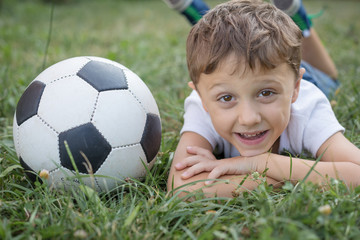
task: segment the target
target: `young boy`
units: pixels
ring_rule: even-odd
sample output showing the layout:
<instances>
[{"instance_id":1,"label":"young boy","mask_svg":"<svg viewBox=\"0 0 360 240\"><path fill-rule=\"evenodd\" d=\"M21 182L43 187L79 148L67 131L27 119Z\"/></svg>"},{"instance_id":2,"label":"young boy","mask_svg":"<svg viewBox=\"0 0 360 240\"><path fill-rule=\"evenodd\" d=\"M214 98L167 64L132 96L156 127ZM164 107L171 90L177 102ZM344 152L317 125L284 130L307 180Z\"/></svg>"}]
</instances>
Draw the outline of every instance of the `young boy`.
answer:
<instances>
[{"instance_id":1,"label":"young boy","mask_svg":"<svg viewBox=\"0 0 360 240\"><path fill-rule=\"evenodd\" d=\"M295 182L303 180L310 169L314 167L307 179L315 183L325 183L331 178L342 180L349 186L354 187L360 185L360 150L342 135L344 129L338 122L325 95L313 84L301 80L305 70L300 68L302 32L286 14L268 3L243 0L245 1L231 1L217 6L206 14L191 30L187 42L187 60L191 81L188 85L194 90L185 102L184 124L169 174L168 183L168 191L186 185L180 189L188 191L202 190L206 196L224 196L231 197L234 190L240 186L242 190L251 190L257 187L257 182L252 180L251 172L265 173L267 182L277 187L286 180ZM315 161L296 158L299 154L307 154L311 157L322 159L314 166ZM223 159L215 159L220 153Z\"/></svg>"}]
</instances>

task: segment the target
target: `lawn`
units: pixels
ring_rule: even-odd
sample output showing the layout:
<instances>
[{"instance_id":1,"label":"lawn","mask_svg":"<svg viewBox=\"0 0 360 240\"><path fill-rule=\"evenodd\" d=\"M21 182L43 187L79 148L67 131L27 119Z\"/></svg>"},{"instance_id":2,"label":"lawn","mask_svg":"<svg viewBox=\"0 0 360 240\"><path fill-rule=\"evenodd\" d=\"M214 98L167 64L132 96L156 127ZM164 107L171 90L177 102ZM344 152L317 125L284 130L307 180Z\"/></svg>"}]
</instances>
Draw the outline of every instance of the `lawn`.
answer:
<instances>
[{"instance_id":1,"label":"lawn","mask_svg":"<svg viewBox=\"0 0 360 240\"><path fill-rule=\"evenodd\" d=\"M282 189L274 189L263 182L256 191L241 194L233 199L218 198L204 199L195 194L196 201L187 202L166 193L167 175L182 123L183 105L184 99L190 91L186 84L189 80L185 59L185 42L190 26L184 18L170 9L161 0L67 0L65 4L50 5L39 0L2 0L0 15L0 239L357 239L360 235L360 188L349 189L339 181L333 181L326 188L307 183L294 186L287 182ZM156 163L145 180L127 182L111 193L99 194L92 192L58 192L49 190L44 183L30 183L19 164L12 141L12 122L17 101L28 84L45 68L66 58L87 55L105 57L123 64L139 75L151 90L158 104L162 120L162 144ZM323 16L313 20L314 25L338 67L341 84L340 89L332 101L334 110L339 120L347 130L345 136L360 148L360 23L358 19L360 1L325 1L305 1L309 14L315 14L324 9ZM211 7L222 1L206 1Z\"/></svg>"}]
</instances>

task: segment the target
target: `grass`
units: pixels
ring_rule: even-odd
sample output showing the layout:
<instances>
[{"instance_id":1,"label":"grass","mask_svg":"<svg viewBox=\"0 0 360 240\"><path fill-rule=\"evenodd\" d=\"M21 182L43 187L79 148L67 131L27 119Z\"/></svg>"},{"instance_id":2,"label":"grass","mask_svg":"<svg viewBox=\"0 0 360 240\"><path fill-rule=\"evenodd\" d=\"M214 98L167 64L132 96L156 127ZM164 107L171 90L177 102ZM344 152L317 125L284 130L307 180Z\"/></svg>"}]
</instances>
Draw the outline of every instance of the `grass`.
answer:
<instances>
[{"instance_id":1,"label":"grass","mask_svg":"<svg viewBox=\"0 0 360 240\"><path fill-rule=\"evenodd\" d=\"M69 1L55 6L54 10L51 40L45 56L49 30L51 5L38 1L18 1L4 0L0 13L0 217L0 239L198 239L356 239L360 234L360 188L350 189L340 182L334 181L326 188L307 183L295 188L288 182L283 189L276 190L262 183L258 189L250 193L244 193L233 199L203 199L196 194L194 202L185 202L179 198L166 195L166 184L167 174L179 136L182 120L184 98L190 91L186 86L188 79L185 60L185 40L190 27L186 20L170 9L161 1L150 0L94 1ZM44 68L66 58L81 55L93 55L108 58L119 62L136 72L148 85L157 101L161 112L163 129L162 145L157 160L148 177L142 182L134 181L126 183L111 193L97 194L86 188L68 193L51 191L41 183L31 184L20 167L12 141L12 120L17 101L26 87ZM314 24L339 69L342 86L334 101L334 110L341 123L347 128L346 136L360 148L360 48L359 44L360 22L356 21L360 5L359 1L305 1L309 13L316 13L325 7L325 13ZM206 1L212 6L221 1Z\"/></svg>"}]
</instances>

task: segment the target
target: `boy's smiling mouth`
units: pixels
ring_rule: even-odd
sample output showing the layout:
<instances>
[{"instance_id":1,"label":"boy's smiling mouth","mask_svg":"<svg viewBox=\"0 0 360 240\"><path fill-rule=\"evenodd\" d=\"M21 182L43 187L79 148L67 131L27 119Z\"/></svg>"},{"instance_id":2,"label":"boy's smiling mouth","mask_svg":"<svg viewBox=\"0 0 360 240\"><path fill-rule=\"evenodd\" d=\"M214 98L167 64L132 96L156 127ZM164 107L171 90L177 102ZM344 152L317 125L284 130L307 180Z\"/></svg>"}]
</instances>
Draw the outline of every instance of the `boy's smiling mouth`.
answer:
<instances>
[{"instance_id":1,"label":"boy's smiling mouth","mask_svg":"<svg viewBox=\"0 0 360 240\"><path fill-rule=\"evenodd\" d=\"M266 131L247 132L239 133L241 132L235 133L235 135L238 139L238 140L244 144L249 145L255 145L261 143L266 137L269 130L264 130Z\"/></svg>"}]
</instances>

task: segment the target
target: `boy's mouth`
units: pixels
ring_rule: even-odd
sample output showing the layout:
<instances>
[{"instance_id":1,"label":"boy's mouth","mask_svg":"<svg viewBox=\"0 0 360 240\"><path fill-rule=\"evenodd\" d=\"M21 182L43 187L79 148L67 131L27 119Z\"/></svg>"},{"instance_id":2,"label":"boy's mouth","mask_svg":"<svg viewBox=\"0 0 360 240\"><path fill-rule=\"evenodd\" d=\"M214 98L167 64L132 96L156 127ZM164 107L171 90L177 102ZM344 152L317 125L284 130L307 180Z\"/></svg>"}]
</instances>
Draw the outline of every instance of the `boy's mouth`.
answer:
<instances>
[{"instance_id":1,"label":"boy's mouth","mask_svg":"<svg viewBox=\"0 0 360 240\"><path fill-rule=\"evenodd\" d=\"M267 131L261 131L263 132L251 133L239 133L240 137L245 138L243 139L253 140L251 139L256 139L264 135Z\"/></svg>"},{"instance_id":2,"label":"boy's mouth","mask_svg":"<svg viewBox=\"0 0 360 240\"><path fill-rule=\"evenodd\" d=\"M249 145L258 144L263 140L268 132L268 130L264 130L266 131L251 132L247 133L238 133L236 134L241 142L242 142Z\"/></svg>"}]
</instances>

